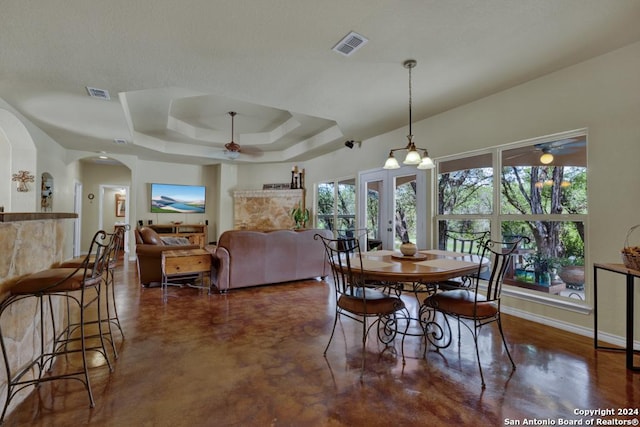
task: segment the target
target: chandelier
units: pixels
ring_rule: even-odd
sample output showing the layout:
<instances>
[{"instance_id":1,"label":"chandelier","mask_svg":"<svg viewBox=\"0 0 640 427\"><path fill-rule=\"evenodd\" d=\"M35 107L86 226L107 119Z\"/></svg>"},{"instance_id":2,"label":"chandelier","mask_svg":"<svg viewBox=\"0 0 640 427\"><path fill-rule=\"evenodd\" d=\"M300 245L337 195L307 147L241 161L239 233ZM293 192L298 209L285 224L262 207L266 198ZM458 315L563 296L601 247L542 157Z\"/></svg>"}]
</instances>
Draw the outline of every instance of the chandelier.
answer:
<instances>
[{"instance_id":1,"label":"chandelier","mask_svg":"<svg viewBox=\"0 0 640 427\"><path fill-rule=\"evenodd\" d=\"M407 135L408 142L406 147L391 149L388 157L383 167L385 169L397 169L401 167L394 155L394 152L402 150L408 151L402 164L411 165L417 165L417 169L433 169L435 166L431 158L429 157L427 149L415 147L416 146L413 140L412 127L412 99L411 70L416 67L417 61L411 59L405 61L403 65L409 70L409 135Z\"/></svg>"}]
</instances>

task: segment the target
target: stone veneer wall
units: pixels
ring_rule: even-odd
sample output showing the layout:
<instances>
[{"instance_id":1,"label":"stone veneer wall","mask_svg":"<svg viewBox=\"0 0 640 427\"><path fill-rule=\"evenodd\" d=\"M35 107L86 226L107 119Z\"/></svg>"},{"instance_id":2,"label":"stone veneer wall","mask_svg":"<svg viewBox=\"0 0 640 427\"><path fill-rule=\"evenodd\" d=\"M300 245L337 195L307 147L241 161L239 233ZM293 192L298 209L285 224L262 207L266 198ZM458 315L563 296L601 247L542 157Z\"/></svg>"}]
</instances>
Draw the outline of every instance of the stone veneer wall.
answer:
<instances>
[{"instance_id":1,"label":"stone veneer wall","mask_svg":"<svg viewBox=\"0 0 640 427\"><path fill-rule=\"evenodd\" d=\"M48 220L34 220L11 222L0 222L0 297L3 301L7 297L9 286L22 276L48 268L63 260L65 239L64 219L50 219ZM1 316L0 325L13 371L17 372L29 363L35 355L39 354L40 338L39 320L40 320L37 298L28 298L11 305ZM4 404L7 391L7 380L4 368L0 368L0 405ZM35 388L28 387L12 400L9 412ZM54 299L54 309L58 314L56 321L59 325L62 317L61 305ZM51 330L45 332L45 341L50 343L52 339ZM44 315L49 318L48 312Z\"/></svg>"},{"instance_id":2,"label":"stone veneer wall","mask_svg":"<svg viewBox=\"0 0 640 427\"><path fill-rule=\"evenodd\" d=\"M234 191L234 229L252 229L263 230L286 229L294 228L295 223L291 217L291 210L299 203L304 201L304 189L299 189L295 190L256 190Z\"/></svg>"}]
</instances>

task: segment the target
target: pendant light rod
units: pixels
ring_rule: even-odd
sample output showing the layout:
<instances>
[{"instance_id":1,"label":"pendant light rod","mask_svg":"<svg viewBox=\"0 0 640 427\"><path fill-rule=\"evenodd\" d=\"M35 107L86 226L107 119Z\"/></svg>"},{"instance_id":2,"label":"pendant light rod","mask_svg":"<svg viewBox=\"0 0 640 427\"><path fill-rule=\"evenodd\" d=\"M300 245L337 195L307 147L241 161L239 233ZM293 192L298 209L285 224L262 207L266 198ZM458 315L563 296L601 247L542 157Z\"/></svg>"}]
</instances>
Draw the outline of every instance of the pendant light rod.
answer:
<instances>
[{"instance_id":1,"label":"pendant light rod","mask_svg":"<svg viewBox=\"0 0 640 427\"><path fill-rule=\"evenodd\" d=\"M239 156L240 150L240 146L234 142L234 119L237 113L233 111L227 112L231 118L231 141L225 145L225 151L224 153L227 158L231 159L235 159Z\"/></svg>"},{"instance_id":2,"label":"pendant light rod","mask_svg":"<svg viewBox=\"0 0 640 427\"><path fill-rule=\"evenodd\" d=\"M409 78L408 88L409 92L409 134L410 138L409 142L411 143L412 135L413 137L412 130L412 69L417 66L417 61L412 59L405 61L403 65L408 70Z\"/></svg>"}]
</instances>

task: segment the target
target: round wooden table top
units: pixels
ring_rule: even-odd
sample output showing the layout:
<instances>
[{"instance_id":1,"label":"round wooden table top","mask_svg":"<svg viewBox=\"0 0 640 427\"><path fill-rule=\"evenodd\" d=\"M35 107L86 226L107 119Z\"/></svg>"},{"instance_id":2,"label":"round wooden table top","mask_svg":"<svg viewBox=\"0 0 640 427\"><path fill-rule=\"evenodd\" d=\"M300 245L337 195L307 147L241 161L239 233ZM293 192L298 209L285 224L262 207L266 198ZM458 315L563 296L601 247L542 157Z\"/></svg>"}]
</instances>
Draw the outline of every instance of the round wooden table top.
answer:
<instances>
[{"instance_id":1,"label":"round wooden table top","mask_svg":"<svg viewBox=\"0 0 640 427\"><path fill-rule=\"evenodd\" d=\"M481 261L484 266L489 265L489 260L480 256L440 250L420 250L414 257L404 257L400 252L385 250L362 252L362 264L363 274L366 279L393 282L400 282L400 281L430 283L442 281L453 278L468 275L478 271Z\"/></svg>"}]
</instances>

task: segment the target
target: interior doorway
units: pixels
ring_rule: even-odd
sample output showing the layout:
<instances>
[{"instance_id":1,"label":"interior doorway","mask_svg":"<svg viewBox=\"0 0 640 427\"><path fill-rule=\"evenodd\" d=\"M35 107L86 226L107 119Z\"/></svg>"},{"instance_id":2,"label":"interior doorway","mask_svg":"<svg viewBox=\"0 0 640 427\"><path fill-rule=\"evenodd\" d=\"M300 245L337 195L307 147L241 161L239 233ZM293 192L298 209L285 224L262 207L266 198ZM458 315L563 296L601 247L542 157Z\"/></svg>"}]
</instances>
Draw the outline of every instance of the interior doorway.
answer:
<instances>
[{"instance_id":1,"label":"interior doorway","mask_svg":"<svg viewBox=\"0 0 640 427\"><path fill-rule=\"evenodd\" d=\"M117 185L109 185L101 184L99 187L99 207L98 228L109 232L113 232L118 227L126 226L129 222L129 186ZM129 253L129 245L128 232L125 232L124 246L123 249L125 254Z\"/></svg>"}]
</instances>

